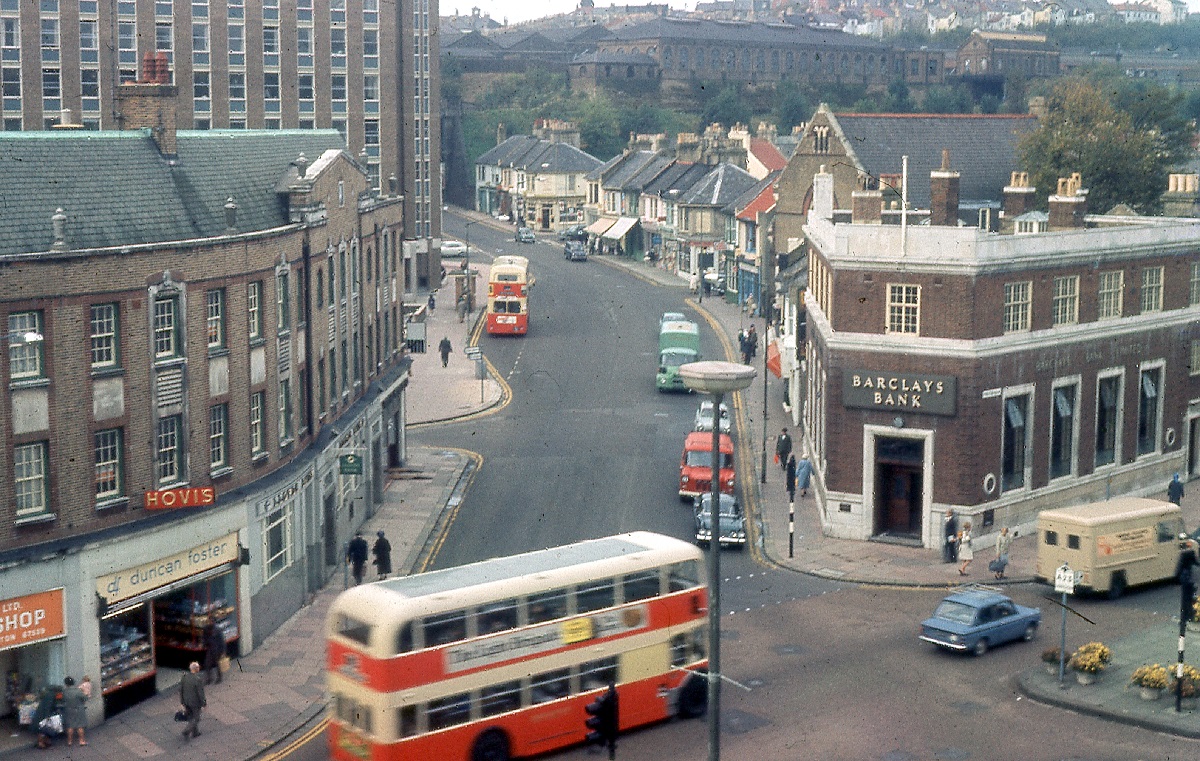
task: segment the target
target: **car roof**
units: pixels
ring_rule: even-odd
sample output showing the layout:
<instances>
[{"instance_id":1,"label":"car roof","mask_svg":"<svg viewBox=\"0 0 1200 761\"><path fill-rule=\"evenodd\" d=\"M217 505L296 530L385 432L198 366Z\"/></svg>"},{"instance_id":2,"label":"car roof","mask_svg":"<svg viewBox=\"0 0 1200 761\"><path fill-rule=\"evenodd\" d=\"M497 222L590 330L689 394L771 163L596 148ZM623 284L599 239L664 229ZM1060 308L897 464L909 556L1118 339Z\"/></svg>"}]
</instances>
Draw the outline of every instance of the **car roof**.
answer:
<instances>
[{"instance_id":1,"label":"car roof","mask_svg":"<svg viewBox=\"0 0 1200 761\"><path fill-rule=\"evenodd\" d=\"M1009 597L1001 593L989 590L972 589L958 591L947 596L942 600L955 602L978 608L1004 601L1012 601Z\"/></svg>"}]
</instances>

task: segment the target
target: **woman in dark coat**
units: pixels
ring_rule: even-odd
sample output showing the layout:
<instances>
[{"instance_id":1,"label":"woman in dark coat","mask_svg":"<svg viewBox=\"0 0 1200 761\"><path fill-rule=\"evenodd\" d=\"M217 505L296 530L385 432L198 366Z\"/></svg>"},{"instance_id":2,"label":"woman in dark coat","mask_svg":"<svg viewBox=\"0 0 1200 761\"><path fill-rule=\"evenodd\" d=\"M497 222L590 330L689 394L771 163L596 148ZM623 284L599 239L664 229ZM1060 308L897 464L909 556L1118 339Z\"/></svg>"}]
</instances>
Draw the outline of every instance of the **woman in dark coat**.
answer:
<instances>
[{"instance_id":1,"label":"woman in dark coat","mask_svg":"<svg viewBox=\"0 0 1200 761\"><path fill-rule=\"evenodd\" d=\"M220 658L226 654L226 643L224 633L214 622L210 622L204 629L203 635L205 651L204 667L205 671L205 684L213 684L212 673L216 673L216 683L220 683L222 679L220 668Z\"/></svg>"},{"instance_id":2,"label":"woman in dark coat","mask_svg":"<svg viewBox=\"0 0 1200 761\"><path fill-rule=\"evenodd\" d=\"M790 503L794 502L796 486L797 466L795 456L789 453L785 468L785 487L787 491Z\"/></svg>"},{"instance_id":3,"label":"woman in dark coat","mask_svg":"<svg viewBox=\"0 0 1200 761\"><path fill-rule=\"evenodd\" d=\"M61 726L62 701L63 697L62 688L56 685L49 685L41 691L38 704L33 717L33 724L37 729L38 733L37 748L49 748L53 743L53 737L62 733ZM59 728L55 730L45 725L45 721L56 715L60 717Z\"/></svg>"}]
</instances>

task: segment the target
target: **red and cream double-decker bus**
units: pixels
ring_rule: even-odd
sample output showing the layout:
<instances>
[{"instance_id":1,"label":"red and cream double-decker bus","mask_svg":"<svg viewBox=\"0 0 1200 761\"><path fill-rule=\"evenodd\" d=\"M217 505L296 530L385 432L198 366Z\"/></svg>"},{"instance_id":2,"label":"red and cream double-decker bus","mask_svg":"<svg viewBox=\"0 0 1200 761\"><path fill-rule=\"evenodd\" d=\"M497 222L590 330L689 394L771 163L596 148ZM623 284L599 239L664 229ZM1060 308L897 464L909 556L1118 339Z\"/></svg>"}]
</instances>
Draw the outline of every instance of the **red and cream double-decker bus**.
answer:
<instances>
[{"instance_id":1,"label":"red and cream double-decker bus","mask_svg":"<svg viewBox=\"0 0 1200 761\"><path fill-rule=\"evenodd\" d=\"M488 282L486 329L489 334L513 335L525 335L528 329L528 302L529 290L534 282L530 273L528 258L522 256L504 255L495 258L492 262Z\"/></svg>"},{"instance_id":2,"label":"red and cream double-decker bus","mask_svg":"<svg viewBox=\"0 0 1200 761\"><path fill-rule=\"evenodd\" d=\"M327 621L327 675L330 698L330 747L332 759L490 761L533 755L585 741L585 706L613 682L619 694L621 730L677 716L698 716L706 709L705 621L707 598L699 549L689 543L650 532L635 532L354 587L334 600Z\"/></svg>"}]
</instances>

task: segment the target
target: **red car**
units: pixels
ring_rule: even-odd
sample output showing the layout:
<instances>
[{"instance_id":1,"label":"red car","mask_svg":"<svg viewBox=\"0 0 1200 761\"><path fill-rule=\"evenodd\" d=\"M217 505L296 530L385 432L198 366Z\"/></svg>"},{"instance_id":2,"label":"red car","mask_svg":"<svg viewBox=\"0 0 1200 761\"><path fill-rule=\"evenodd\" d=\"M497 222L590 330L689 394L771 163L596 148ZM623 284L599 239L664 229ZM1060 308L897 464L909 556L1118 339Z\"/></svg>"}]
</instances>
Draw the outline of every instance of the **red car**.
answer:
<instances>
[{"instance_id":1,"label":"red car","mask_svg":"<svg viewBox=\"0 0 1200 761\"><path fill-rule=\"evenodd\" d=\"M679 496L687 500L711 491L712 449L712 432L692 432L686 437L681 459ZM721 493L734 494L734 453L732 441L729 435L721 434L719 441L720 462L719 467L719 486Z\"/></svg>"}]
</instances>

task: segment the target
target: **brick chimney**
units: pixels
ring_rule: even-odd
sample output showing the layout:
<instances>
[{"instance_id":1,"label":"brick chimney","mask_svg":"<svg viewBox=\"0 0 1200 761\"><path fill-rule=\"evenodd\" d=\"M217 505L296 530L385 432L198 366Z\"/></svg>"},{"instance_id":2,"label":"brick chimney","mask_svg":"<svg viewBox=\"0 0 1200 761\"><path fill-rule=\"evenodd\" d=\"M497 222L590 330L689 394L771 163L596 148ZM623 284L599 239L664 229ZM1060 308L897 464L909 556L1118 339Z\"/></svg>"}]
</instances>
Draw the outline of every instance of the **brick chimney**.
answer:
<instances>
[{"instance_id":1,"label":"brick chimney","mask_svg":"<svg viewBox=\"0 0 1200 761\"><path fill-rule=\"evenodd\" d=\"M1034 208L1036 188L1029 185L1028 172L1012 172L1010 178L1010 184L1003 189L1003 215L1002 230L1006 232L1012 230L1015 224L1015 218L1026 213Z\"/></svg>"},{"instance_id":2,"label":"brick chimney","mask_svg":"<svg viewBox=\"0 0 1200 761\"><path fill-rule=\"evenodd\" d=\"M930 224L937 226L958 226L959 222L958 214L960 190L960 173L950 169L950 157L948 149L943 149L941 168L930 173L930 191L931 195Z\"/></svg>"},{"instance_id":3,"label":"brick chimney","mask_svg":"<svg viewBox=\"0 0 1200 761\"><path fill-rule=\"evenodd\" d=\"M882 224L882 192L874 179L864 174L859 175L859 188L851 192L851 220L853 224Z\"/></svg>"},{"instance_id":4,"label":"brick chimney","mask_svg":"<svg viewBox=\"0 0 1200 761\"><path fill-rule=\"evenodd\" d=\"M143 60L143 70L141 80L135 83L123 83L119 85L117 95L123 128L130 130L149 129L162 156L173 157L177 156L176 141L176 123L175 102L177 88L169 83L170 73L165 53L147 53Z\"/></svg>"},{"instance_id":5,"label":"brick chimney","mask_svg":"<svg viewBox=\"0 0 1200 761\"><path fill-rule=\"evenodd\" d=\"M1081 187L1081 177L1079 173L1072 173L1071 177L1058 179L1057 193L1048 198L1049 211L1048 230L1053 231L1084 228L1087 211L1087 190Z\"/></svg>"}]
</instances>

